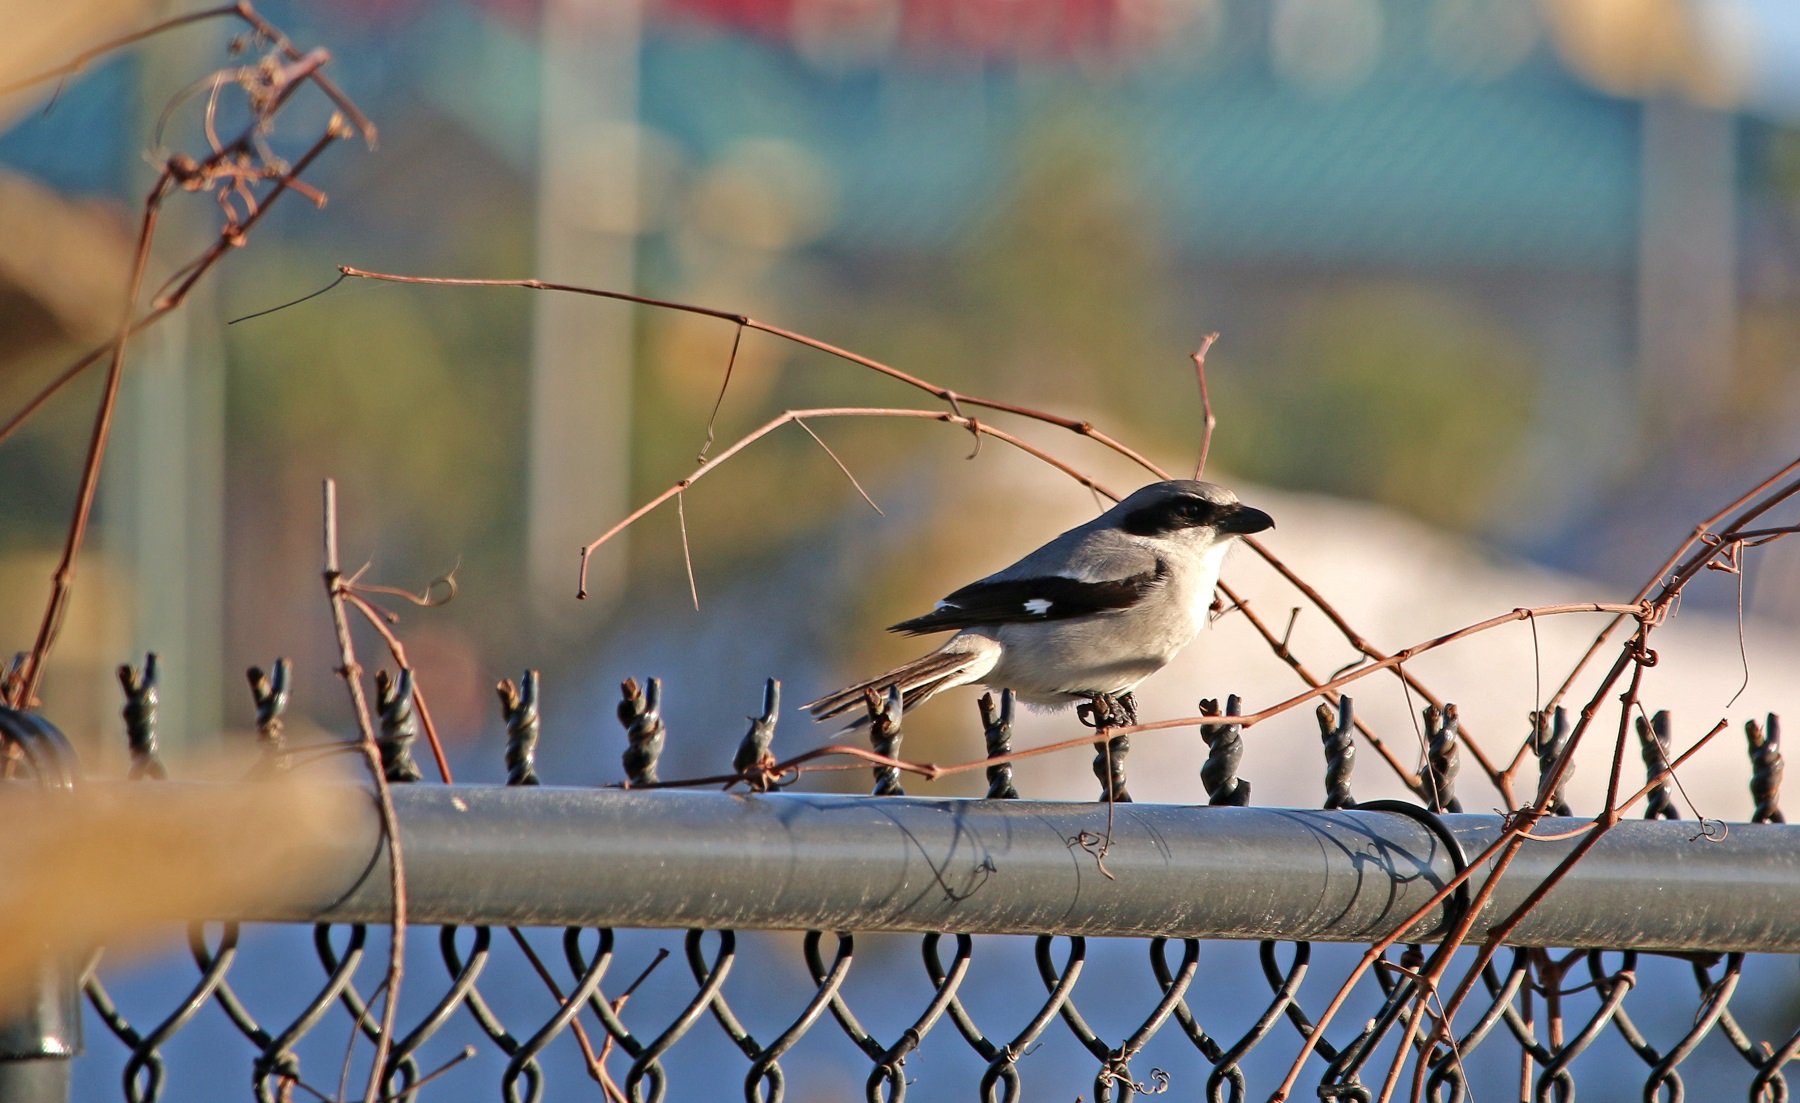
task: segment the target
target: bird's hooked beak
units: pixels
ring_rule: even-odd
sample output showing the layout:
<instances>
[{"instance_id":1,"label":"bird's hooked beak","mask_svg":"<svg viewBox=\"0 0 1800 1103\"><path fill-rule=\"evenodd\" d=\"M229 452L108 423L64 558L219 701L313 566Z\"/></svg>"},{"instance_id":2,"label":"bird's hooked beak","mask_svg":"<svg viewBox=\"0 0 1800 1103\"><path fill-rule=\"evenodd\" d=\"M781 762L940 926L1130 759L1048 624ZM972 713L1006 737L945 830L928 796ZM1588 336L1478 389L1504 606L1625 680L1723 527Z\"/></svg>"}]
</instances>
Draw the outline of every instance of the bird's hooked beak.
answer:
<instances>
[{"instance_id":1,"label":"bird's hooked beak","mask_svg":"<svg viewBox=\"0 0 1800 1103\"><path fill-rule=\"evenodd\" d=\"M1239 503L1220 507L1215 517L1214 525L1218 532L1235 535L1246 535L1261 532L1274 527L1275 523L1269 514L1259 509Z\"/></svg>"}]
</instances>

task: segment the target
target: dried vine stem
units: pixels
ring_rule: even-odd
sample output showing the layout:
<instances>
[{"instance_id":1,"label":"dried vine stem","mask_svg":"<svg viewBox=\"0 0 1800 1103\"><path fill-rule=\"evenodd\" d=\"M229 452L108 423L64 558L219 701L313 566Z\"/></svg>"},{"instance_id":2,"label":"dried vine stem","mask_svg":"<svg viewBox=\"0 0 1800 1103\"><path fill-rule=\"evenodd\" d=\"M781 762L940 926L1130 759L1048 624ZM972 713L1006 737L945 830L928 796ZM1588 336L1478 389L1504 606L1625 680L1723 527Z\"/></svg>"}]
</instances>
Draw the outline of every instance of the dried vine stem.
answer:
<instances>
[{"instance_id":1,"label":"dried vine stem","mask_svg":"<svg viewBox=\"0 0 1800 1103\"><path fill-rule=\"evenodd\" d=\"M1453 1018L1471 994L1482 969L1530 911L1619 820L1622 811L1650 792L1656 778L1621 805L1617 793L1629 732L1629 722L1644 668L1655 663L1648 636L1666 619L1687 583L1713 560L1747 540L1765 541L1795 531L1794 527L1745 531L1745 525L1800 491L1800 480L1771 490L1780 479L1800 465L1797 460L1739 497L1732 507L1741 510L1718 536L1708 541L1701 536L1725 515L1717 515L1696 528L1696 535L1682 545L1683 553L1698 543L1705 545L1684 561L1666 563L1657 575L1662 587L1648 600L1639 599L1633 616L1639 626L1581 712L1566 747L1541 782L1537 798L1514 818L1502 835L1469 862L1469 869L1490 867L1489 876L1454 929L1444 938L1420 985L1419 1001L1436 992L1456 949L1463 946L1514 857L1546 814L1556 789L1571 768L1577 750L1606 696L1630 668L1631 680L1621 697L1620 725L1616 735L1605 810L1592 823L1577 846L1526 898L1514 911L1488 931L1471 966L1448 1001L1425 1049L1454 1044ZM1372 962L1367 955L1342 986L1308 1038L1272 1100L1286 1100L1318 1038ZM1723 720L1661 772L1668 776L1725 728ZM1403 930L1427 915L1429 907L1401 925ZM1415 1078L1414 1099L1422 1098L1423 1078ZM1392 938L1369 951L1376 955L1392 945ZM1592 647L1570 676L1570 682L1592 654ZM1382 1097L1391 1093L1394 1081L1391 1076Z\"/></svg>"},{"instance_id":2,"label":"dried vine stem","mask_svg":"<svg viewBox=\"0 0 1800 1103\"><path fill-rule=\"evenodd\" d=\"M0 95L7 95L50 80L64 78L81 72L94 60L152 37L178 28L217 18L234 17L249 25L258 35L271 43L290 61L301 62L304 56L279 28L269 22L246 0L232 4L172 17L138 30L91 47L61 65L0 85ZM377 128L346 95L323 73L314 73L309 77L363 136L372 150L377 144Z\"/></svg>"},{"instance_id":3,"label":"dried vine stem","mask_svg":"<svg viewBox=\"0 0 1800 1103\"><path fill-rule=\"evenodd\" d=\"M1463 945L1522 843L1534 839L1532 829L1545 815L1555 779L1548 777L1536 803L1518 813L1494 841L1469 859L1463 871L1450 877L1426 902L1396 925L1395 933L1369 946L1316 1021L1270 1103L1285 1101L1327 1027L1349 999L1356 985L1406 931L1427 919L1479 870L1489 871L1481 889L1473 895L1460 923L1446 934L1421 981L1419 1000L1433 995L1456 950ZM1487 961L1530 909L1523 906L1496 927L1484 943L1479 960L1468 969L1455 997L1443 1005L1438 1028L1426 1044L1455 1043L1451 1024ZM1646 796L1655 781L1672 775L1723 729L1721 724L1669 763L1657 778L1617 806L1614 819ZM1566 872L1566 861L1527 897L1532 907ZM1588 720L1613 682L1609 681L1583 713ZM1585 853L1604 832L1590 827L1580 853ZM1558 764L1565 770L1572 757L1566 753ZM1621 656L1620 673L1628 656Z\"/></svg>"},{"instance_id":4,"label":"dried vine stem","mask_svg":"<svg viewBox=\"0 0 1800 1103\"><path fill-rule=\"evenodd\" d=\"M1675 770L1728 726L1723 719L1623 803L1617 799L1633 713L1644 669L1655 663L1655 653L1647 646L1650 633L1666 619L1685 586L1714 560L1749 541L1763 542L1796 532L1795 525L1747 531L1744 526L1800 491L1800 480L1770 490L1780 479L1800 465L1798 459L1738 498L1732 508L1741 510L1717 537L1706 539L1707 531L1725 515L1719 514L1696 527L1695 536L1682 544L1683 553L1698 543L1705 545L1679 564L1666 563L1657 576L1664 584L1647 603L1650 613L1638 619L1639 627L1582 711L1565 750L1540 784L1539 797L1477 861L1493 860L1493 872L1446 946L1463 945L1504 870L1544 815L1558 785L1572 765L1574 752L1603 700L1629 667L1632 679L1620 697L1620 721L1613 748L1605 808L1562 862L1506 917L1488 931L1471 966L1444 1007L1443 1017L1427 1043L1429 1049L1453 1039L1453 1017L1467 1000L1482 969L1521 922L1607 832L1618 823L1624 810L1646 796L1663 778L1675 776ZM1428 987L1433 992L1449 966L1448 951L1427 971ZM1415 1076L1413 1098L1423 1098L1423 1076ZM1570 682L1592 654L1592 647L1570 675Z\"/></svg>"},{"instance_id":5,"label":"dried vine stem","mask_svg":"<svg viewBox=\"0 0 1800 1103\"><path fill-rule=\"evenodd\" d=\"M289 190L305 190L318 206L324 198L298 182L300 177L321 152L334 140L360 135L371 150L377 145L377 127L323 70L330 53L319 49L303 55L275 25L268 22L247 2L243 2L173 18L91 48L66 64L0 87L0 96L80 71L97 58L167 31L207 19L230 16L239 17L295 65L282 74L283 85L233 143L217 146L211 156L199 162L179 164L180 185L193 191L196 181L205 181L231 153L252 147L251 140L302 82L315 85L338 109L315 144L286 171L271 175L273 188L241 222L230 220L207 250L175 270L181 283L159 292L155 309L131 325L128 336L134 336L182 303L197 281L229 251L242 246L249 231L261 220L268 207ZM111 344L100 346L74 362L0 429L0 442L5 440L56 392L106 354Z\"/></svg>"},{"instance_id":6,"label":"dried vine stem","mask_svg":"<svg viewBox=\"0 0 1800 1103\"><path fill-rule=\"evenodd\" d=\"M1713 527L1735 512L1748 506L1782 480L1800 470L1800 457L1796 457L1705 519L1696 524L1689 536L1680 542L1634 596L1634 600L1645 600L1664 580L1667 575L1697 544L1705 542ZM1604 627L1577 662L1544 707L1551 710L1563 700L1582 671L1597 653L1621 622L1616 619ZM1771 495L1768 501L1739 520L1739 526L1761 515L1793 493L1793 483Z\"/></svg>"},{"instance_id":7,"label":"dried vine stem","mask_svg":"<svg viewBox=\"0 0 1800 1103\"><path fill-rule=\"evenodd\" d=\"M504 279L429 277L376 272L339 265L342 276L386 282L447 286L506 287L587 295L720 319L843 359L926 392L947 403L959 417L963 405L1001 411L1056 426L1089 438L1164 480L1170 476L1145 456L1086 422L1015 404L966 394L930 382L876 360L801 333L763 322L744 314L648 296L533 279ZM960 424L975 420L967 417Z\"/></svg>"},{"instance_id":8,"label":"dried vine stem","mask_svg":"<svg viewBox=\"0 0 1800 1103\"><path fill-rule=\"evenodd\" d=\"M1696 541L1704 545L1679 564L1650 602L1651 615L1640 619L1638 628L1581 714L1565 750L1541 784L1538 800L1520 817L1516 834L1509 830L1503 841L1489 885L1484 885L1459 933L1459 944L1473 924L1472 916L1483 906L1502 872L1544 812L1560 781L1572 766L1573 756L1601 701L1630 666L1632 679L1621 697L1621 715L1613 752L1605 811L1594 820L1594 827L1571 852L1509 916L1490 930L1479 950L1476 961L1445 1006L1446 1024L1439 1033L1449 1031L1448 1023L1472 992L1477 974L1529 912L1621 817L1617 794L1630 734L1630 720L1644 669L1657 661L1647 642L1652 631L1665 620L1686 585L1717 558L1748 540L1765 541L1800 530L1800 526L1746 531L1746 525L1800 492L1800 480L1769 490L1786 472L1800 466L1799 459L1737 500L1742 509L1714 540L1701 540L1698 534L1717 522L1717 517L1697 528L1697 536L1683 546L1691 549ZM1723 719L1665 772L1672 777L1676 766L1727 727ZM1646 785L1632 800L1640 799L1654 786ZM1442 967L1433 979L1442 977Z\"/></svg>"},{"instance_id":9,"label":"dried vine stem","mask_svg":"<svg viewBox=\"0 0 1800 1103\"><path fill-rule=\"evenodd\" d=\"M339 566L336 483L328 477L323 483L324 547L323 579L331 610L341 664L339 671L345 681L359 733L359 745L372 779L389 856L392 902L390 954L384 987L384 1001L365 1099L372 1103L380 1097L397 1014L400 985L403 977L407 922L407 908L404 867L398 820L383 766L346 612L350 596Z\"/></svg>"},{"instance_id":10,"label":"dried vine stem","mask_svg":"<svg viewBox=\"0 0 1800 1103\"><path fill-rule=\"evenodd\" d=\"M172 20L88 51L64 67L9 86L9 90L76 71L100 54L171 28L216 16L235 15L249 23L292 63L267 70L252 100L252 117L238 137L225 145L214 140L211 155L198 160L179 154L167 157L146 198L115 338L86 355L30 400L0 431L2 442L73 378L106 356L109 367L90 438L75 503L44 611L32 646L12 690L11 702L16 708L34 705L46 662L59 634L73 588L76 565L85 537L110 436L129 339L180 305L196 282L228 251L240 245L271 204L289 190L304 189L297 178L331 142L349 133L340 114L334 114L322 136L292 168L262 161L260 134L302 84L313 83L351 116L372 144L375 132L361 112L320 72L328 56L322 50L303 55L245 2L234 6ZM145 317L134 320L137 301L142 292L162 205L175 190L212 191L223 183L249 203L249 213L240 221L233 210L215 241L195 259L177 269L169 282L173 287ZM275 181L268 195L258 203L249 187L262 179Z\"/></svg>"},{"instance_id":11,"label":"dried vine stem","mask_svg":"<svg viewBox=\"0 0 1800 1103\"><path fill-rule=\"evenodd\" d=\"M99 474L108 443L124 365L124 354L136 298L142 287L161 203L174 183L167 171L160 176L146 200L117 336L112 344L108 372L92 430L75 505L59 560L53 573L51 590L35 641L15 684L12 706L21 710L33 706L45 661L61 627L74 581L76 560L83 544L97 488Z\"/></svg>"},{"instance_id":12,"label":"dried vine stem","mask_svg":"<svg viewBox=\"0 0 1800 1103\"><path fill-rule=\"evenodd\" d=\"M1309 691L1240 718L1234 718L1233 723L1248 727L1379 671L1399 666L1416 656L1468 637L1503 625L1538 617L1579 613L1603 613L1642 618L1652 615L1653 607L1646 602L1626 603L1581 602L1532 607L1521 607L1421 642L1321 683ZM1121 735L1180 727L1195 727L1205 723L1216 722L1217 718L1198 715L1146 723L1119 729Z\"/></svg>"},{"instance_id":13,"label":"dried vine stem","mask_svg":"<svg viewBox=\"0 0 1800 1103\"><path fill-rule=\"evenodd\" d=\"M1216 421L1210 400L1206 371L1206 357L1210 349L1220 336L1215 330L1205 335L1199 347L1190 357L1195 366L1203 417L1203 432L1201 445L1193 477L1197 480L1203 478L1216 425Z\"/></svg>"},{"instance_id":14,"label":"dried vine stem","mask_svg":"<svg viewBox=\"0 0 1800 1103\"><path fill-rule=\"evenodd\" d=\"M1336 628L1350 646L1364 657L1378 663L1387 663L1391 656L1375 647L1351 626L1347 619L1313 587L1253 537L1243 537L1243 542L1298 591ZM1465 722L1458 730L1459 742L1468 749L1480 768L1499 792L1508 807L1514 806L1509 773L1498 768L1469 731ZM1394 664L1392 668L1405 687L1421 696L1429 704L1442 709L1445 703L1423 683L1400 665Z\"/></svg>"},{"instance_id":15,"label":"dried vine stem","mask_svg":"<svg viewBox=\"0 0 1800 1103\"><path fill-rule=\"evenodd\" d=\"M276 180L269 194L261 199L255 211L239 225L225 229L200 257L184 266L188 274L177 287L158 298L154 307L131 324L126 334L127 339L135 337L183 305L193 286L230 251L243 245L245 237L282 195L295 188L298 178L333 142L354 135L339 120L328 130L293 165L289 172ZM0 444L8 439L56 394L109 353L114 343L108 343L86 353L48 383L0 427Z\"/></svg>"},{"instance_id":16,"label":"dried vine stem","mask_svg":"<svg viewBox=\"0 0 1800 1103\"><path fill-rule=\"evenodd\" d=\"M1323 685L1323 680L1311 672L1293 652L1284 638L1277 636L1254 610L1249 601L1221 580L1217 589L1235 609L1242 614L1278 659L1286 663L1303 682L1317 690ZM1409 789L1423 798L1425 794L1423 779L1410 767L1373 731L1359 714L1353 717L1353 725ZM1334 691L1325 691L1320 696L1336 708L1341 696Z\"/></svg>"},{"instance_id":17,"label":"dried vine stem","mask_svg":"<svg viewBox=\"0 0 1800 1103\"><path fill-rule=\"evenodd\" d=\"M1053 467L1098 493L1116 499L1115 494L1082 472L1047 452L1010 433L973 418L945 410L910 409L887 407L831 407L786 411L741 437L717 455L700 464L687 476L637 508L581 550L577 598L585 598L588 563L593 553L621 532L661 505L680 496L696 482L751 444L786 424L815 420L834 418L884 418L925 420L955 425L978 435L990 436L1012 446Z\"/></svg>"},{"instance_id":18,"label":"dried vine stem","mask_svg":"<svg viewBox=\"0 0 1800 1103\"><path fill-rule=\"evenodd\" d=\"M1691 534L1681 542L1637 593L1635 600L1649 600L1664 611L1672 608L1686 582L1719 557L1741 547L1758 545L1794 533L1795 525L1746 530L1745 526L1800 493L1800 478L1778 486L1781 480L1800 470L1800 457L1796 457L1737 497L1732 503L1695 525ZM1619 624L1617 618L1606 625L1575 664L1544 708L1553 708L1566 696L1576 680ZM1504 773L1510 778L1524 763L1528 747L1522 744ZM1741 511L1716 534L1713 529L1736 511ZM1698 544L1703 547L1684 561L1680 558L1693 551Z\"/></svg>"},{"instance_id":19,"label":"dried vine stem","mask_svg":"<svg viewBox=\"0 0 1800 1103\"><path fill-rule=\"evenodd\" d=\"M366 622L383 640L396 664L403 670L414 674L412 699L442 780L446 784L453 783L453 778L422 687L417 680L417 673L410 663L403 644L387 622L388 615L360 594L353 580L345 580L342 585L343 598L363 616Z\"/></svg>"},{"instance_id":20,"label":"dried vine stem","mask_svg":"<svg viewBox=\"0 0 1800 1103\"><path fill-rule=\"evenodd\" d=\"M1089 423L1021 405L964 394L816 338L751 318L741 313L648 296L533 279L451 278L377 272L339 265L340 277L419 285L515 288L586 295L720 319L738 327L758 330L799 345L821 351L919 389L947 403L953 416L940 419L977 433L999 436L999 432L961 412L964 405L996 410L1062 428L1092 440L1128 460L1160 480L1172 477L1165 469ZM1246 539L1253 550L1315 605L1361 655L1380 661L1389 657L1372 646L1318 593L1260 543ZM583 550L578 595L585 592L585 567L594 550L651 509L682 492L714 464L741 445L769 431L777 423L770 423L754 431L720 456L702 463L698 470L611 529ZM1460 739L1498 788L1504 781L1465 724L1459 731ZM1024 449L1093 490L1118 500L1089 476L1035 448ZM1204 357L1217 335L1210 333L1194 355L1209 425L1202 445L1209 448L1211 427L1210 401L1205 388ZM1417 785L1417 778L1360 722L1357 727L1408 784ZM1443 700L1402 668L1387 664L1408 687L1440 707ZM1304 668L1282 656L1303 680L1318 688ZM916 410L899 416L930 416ZM1266 631L1261 633L1273 648L1276 644ZM790 411L793 415L812 416L808 411Z\"/></svg>"},{"instance_id":21,"label":"dried vine stem","mask_svg":"<svg viewBox=\"0 0 1800 1103\"><path fill-rule=\"evenodd\" d=\"M1452 876L1412 913L1396 923L1395 933L1370 946L1362 956L1321 1016L1315 1021L1305 1043L1290 1069L1289 1077L1271 1098L1271 1103L1286 1099L1305 1061L1313 1052L1326 1027L1349 998L1354 987L1406 931L1433 917L1448 899L1498 855L1507 842L1517 836L1524 839L1536 838L1523 829L1516 831L1509 829L1482 851L1472 856L1464 870ZM1648 783L1619 805L1621 816L1643 799L1656 784L1663 783L1709 743L1722 727L1715 728L1674 759ZM1501 871L1497 869L1489 874L1486 884L1496 884ZM1472 904L1469 915L1479 914L1480 906ZM1479 967L1468 975L1479 976ZM1449 1022L1449 1016L1440 1016L1440 1021Z\"/></svg>"}]
</instances>

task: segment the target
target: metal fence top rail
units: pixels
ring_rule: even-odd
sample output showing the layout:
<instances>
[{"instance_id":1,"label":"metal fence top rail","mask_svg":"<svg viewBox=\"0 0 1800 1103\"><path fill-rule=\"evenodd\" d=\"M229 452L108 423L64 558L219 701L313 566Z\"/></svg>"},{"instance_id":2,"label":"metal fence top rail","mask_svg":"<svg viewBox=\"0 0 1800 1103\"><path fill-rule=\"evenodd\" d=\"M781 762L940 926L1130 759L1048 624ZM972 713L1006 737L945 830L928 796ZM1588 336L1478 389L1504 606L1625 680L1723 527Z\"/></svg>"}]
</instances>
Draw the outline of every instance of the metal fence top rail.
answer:
<instances>
[{"instance_id":1,"label":"metal fence top rail","mask_svg":"<svg viewBox=\"0 0 1800 1103\"><path fill-rule=\"evenodd\" d=\"M829 795L418 785L395 787L411 922L426 924L588 926L1061 934L1371 942L1389 934L1453 875L1452 841L1473 855L1502 831L1498 815L1452 815L1420 819L1390 811L1196 807L1134 803L1114 805L1104 866L1090 850L1109 829L1105 804ZM1510 944L1677 950L1800 952L1800 826L1742 823L1701 838L1693 822L1627 821L1614 827L1522 923ZM391 909L385 853L371 796L326 846L319 873L285 900L251 901L234 914L178 918L286 922L385 922ZM1475 934L1512 911L1577 842L1528 841L1500 884ZM193 799L196 782L127 787L133 800ZM1586 821L1550 819L1538 826L1543 836L1562 834ZM1432 941L1436 920L1406 934L1407 941ZM14 792L0 803L17 815L29 794Z\"/></svg>"}]
</instances>

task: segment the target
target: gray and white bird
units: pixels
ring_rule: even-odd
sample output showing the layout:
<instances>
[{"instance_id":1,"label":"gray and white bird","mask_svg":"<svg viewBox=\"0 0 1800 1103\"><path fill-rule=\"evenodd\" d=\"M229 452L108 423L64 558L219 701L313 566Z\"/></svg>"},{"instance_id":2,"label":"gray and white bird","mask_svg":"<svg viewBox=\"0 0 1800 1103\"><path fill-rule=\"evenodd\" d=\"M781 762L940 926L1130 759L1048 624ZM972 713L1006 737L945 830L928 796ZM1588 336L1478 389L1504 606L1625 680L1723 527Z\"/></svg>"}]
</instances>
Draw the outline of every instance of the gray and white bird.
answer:
<instances>
[{"instance_id":1,"label":"gray and white bird","mask_svg":"<svg viewBox=\"0 0 1800 1103\"><path fill-rule=\"evenodd\" d=\"M896 687L907 710L946 689L974 682L1011 690L1026 704L1054 707L1087 700L1096 711L1130 722L1136 717L1131 690L1170 661L1206 626L1223 559L1237 538L1273 527L1269 514L1244 504L1224 486L1193 480L1169 480L1141 488L1098 517L1060 535L1012 565L949 594L929 613L895 624L888 630L915 635L949 631L957 633L937 650L876 677L846 687L803 706L820 720L863 707L868 690L884 699Z\"/></svg>"}]
</instances>

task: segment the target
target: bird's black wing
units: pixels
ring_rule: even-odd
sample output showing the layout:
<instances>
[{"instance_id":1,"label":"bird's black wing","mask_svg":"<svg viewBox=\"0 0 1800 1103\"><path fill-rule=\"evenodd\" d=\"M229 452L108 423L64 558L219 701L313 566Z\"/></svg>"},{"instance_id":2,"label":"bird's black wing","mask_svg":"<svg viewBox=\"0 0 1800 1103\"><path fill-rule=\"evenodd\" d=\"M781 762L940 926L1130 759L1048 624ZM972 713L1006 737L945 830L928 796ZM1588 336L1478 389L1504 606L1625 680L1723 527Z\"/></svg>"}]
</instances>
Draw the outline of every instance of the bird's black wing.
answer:
<instances>
[{"instance_id":1,"label":"bird's black wing","mask_svg":"<svg viewBox=\"0 0 1800 1103\"><path fill-rule=\"evenodd\" d=\"M1010 579L990 578L973 583L950 594L932 612L890 626L890 631L916 635L971 627L1058 620L1130 608L1166 579L1169 572L1166 562L1156 559L1153 568L1121 578L1092 581L1057 575Z\"/></svg>"}]
</instances>

